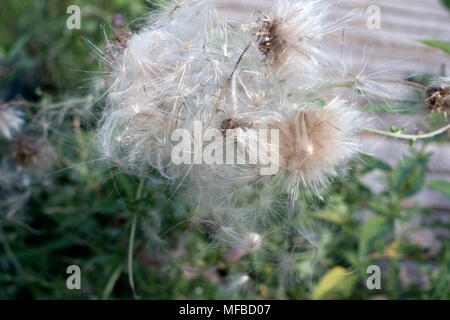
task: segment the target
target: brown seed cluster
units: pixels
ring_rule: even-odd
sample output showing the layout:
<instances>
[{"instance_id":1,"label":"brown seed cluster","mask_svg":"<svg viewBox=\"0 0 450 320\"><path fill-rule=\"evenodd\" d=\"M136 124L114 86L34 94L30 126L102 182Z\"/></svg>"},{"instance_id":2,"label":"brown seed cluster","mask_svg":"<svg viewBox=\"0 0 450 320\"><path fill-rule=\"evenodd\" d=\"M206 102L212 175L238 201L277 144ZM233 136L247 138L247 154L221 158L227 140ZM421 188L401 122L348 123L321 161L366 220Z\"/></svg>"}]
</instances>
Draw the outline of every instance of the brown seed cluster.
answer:
<instances>
[{"instance_id":1,"label":"brown seed cluster","mask_svg":"<svg viewBox=\"0 0 450 320\"><path fill-rule=\"evenodd\" d=\"M227 130L231 130L239 128L247 128L249 125L243 121L241 120L231 118L227 118L221 123L220 127L220 131L222 134L222 135L226 136L226 132Z\"/></svg>"},{"instance_id":2,"label":"brown seed cluster","mask_svg":"<svg viewBox=\"0 0 450 320\"><path fill-rule=\"evenodd\" d=\"M23 135L17 139L13 142L14 150L13 157L17 164L23 166L27 166L31 164L35 161L39 154L39 152L42 148L44 144L44 140L38 137L31 135Z\"/></svg>"},{"instance_id":3,"label":"brown seed cluster","mask_svg":"<svg viewBox=\"0 0 450 320\"><path fill-rule=\"evenodd\" d=\"M262 14L258 19L259 28L255 34L257 37L258 47L261 52L270 60L270 63L277 63L280 57L280 53L284 50L284 46L285 42L278 34L278 30L281 23L281 19L277 18L270 19L267 15Z\"/></svg>"},{"instance_id":4,"label":"brown seed cluster","mask_svg":"<svg viewBox=\"0 0 450 320\"><path fill-rule=\"evenodd\" d=\"M39 136L34 135L30 134L23 134L14 141L13 146L14 150L12 156L14 160L19 166L26 167L39 171L44 168L51 166L55 159L55 155L53 150L47 140Z\"/></svg>"},{"instance_id":5,"label":"brown seed cluster","mask_svg":"<svg viewBox=\"0 0 450 320\"><path fill-rule=\"evenodd\" d=\"M114 28L113 31L114 37L115 38L110 41L108 46L106 49L107 54L111 57L114 57L115 55L123 53L127 47L127 43L128 39L130 39L132 35L132 32L126 29L120 28Z\"/></svg>"},{"instance_id":6,"label":"brown seed cluster","mask_svg":"<svg viewBox=\"0 0 450 320\"><path fill-rule=\"evenodd\" d=\"M112 32L114 37L108 43L108 47L106 48L106 52L109 57L113 58L117 55L119 55L123 53L127 47L128 40L132 37L133 33L134 32L130 31L126 25L125 19L120 15L114 15L112 23Z\"/></svg>"},{"instance_id":7,"label":"brown seed cluster","mask_svg":"<svg viewBox=\"0 0 450 320\"><path fill-rule=\"evenodd\" d=\"M426 101L427 106L431 112L437 112L440 116L442 112L446 118L450 110L450 87L442 86L438 88L432 88L428 90L428 98Z\"/></svg>"}]
</instances>

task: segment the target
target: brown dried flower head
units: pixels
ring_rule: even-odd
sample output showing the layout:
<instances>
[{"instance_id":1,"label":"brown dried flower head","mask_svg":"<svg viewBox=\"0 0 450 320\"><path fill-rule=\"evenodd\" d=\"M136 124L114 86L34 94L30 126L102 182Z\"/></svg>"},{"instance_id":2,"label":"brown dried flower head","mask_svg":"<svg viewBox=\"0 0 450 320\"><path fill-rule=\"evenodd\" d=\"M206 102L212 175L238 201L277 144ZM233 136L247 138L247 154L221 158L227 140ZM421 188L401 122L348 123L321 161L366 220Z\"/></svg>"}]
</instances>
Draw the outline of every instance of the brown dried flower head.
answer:
<instances>
[{"instance_id":1,"label":"brown dried flower head","mask_svg":"<svg viewBox=\"0 0 450 320\"><path fill-rule=\"evenodd\" d=\"M227 129L228 130L232 130L240 128L242 128L244 129L249 127L250 125L244 121L240 119L237 119L230 117L222 121L221 125L220 126L220 131L222 134L222 135L226 136Z\"/></svg>"},{"instance_id":2,"label":"brown dried flower head","mask_svg":"<svg viewBox=\"0 0 450 320\"><path fill-rule=\"evenodd\" d=\"M289 118L271 123L272 127L279 129L279 144L280 166L288 173L299 177L304 184L312 186L319 186L327 181L328 177L336 174L335 169L341 162L349 159L356 151L358 144L354 135L356 131L358 112L346 106L344 101L336 99L323 108L309 107L297 110Z\"/></svg>"},{"instance_id":3,"label":"brown dried flower head","mask_svg":"<svg viewBox=\"0 0 450 320\"><path fill-rule=\"evenodd\" d=\"M437 111L440 116L442 112L446 118L450 110L450 87L442 85L441 87L428 89L428 93L429 97L426 101L427 106L432 113Z\"/></svg>"},{"instance_id":4,"label":"brown dried flower head","mask_svg":"<svg viewBox=\"0 0 450 320\"><path fill-rule=\"evenodd\" d=\"M114 36L114 38L108 41L108 45L106 49L106 53L112 58L123 53L127 47L128 40L132 37L133 33L129 29L126 24L125 20L121 14L115 14L112 20L112 24L111 28Z\"/></svg>"},{"instance_id":5,"label":"brown dried flower head","mask_svg":"<svg viewBox=\"0 0 450 320\"><path fill-rule=\"evenodd\" d=\"M12 156L15 162L19 165L23 167L28 167L32 169L36 169L39 171L48 167L53 163L55 159L55 155L53 150L47 140L41 137L29 134L23 134L15 140L13 144L14 150Z\"/></svg>"},{"instance_id":6,"label":"brown dried flower head","mask_svg":"<svg viewBox=\"0 0 450 320\"><path fill-rule=\"evenodd\" d=\"M350 17L343 17L340 19L332 19L330 16L331 12L330 7L332 2L324 1L297 1L279 0L279 5L268 14L260 12L259 17L253 28L259 50L264 55L266 64L278 71L282 69L286 69L290 71L311 73L317 66L329 63L333 58L331 51L324 40L330 38L347 23Z\"/></svg>"},{"instance_id":7,"label":"brown dried flower head","mask_svg":"<svg viewBox=\"0 0 450 320\"><path fill-rule=\"evenodd\" d=\"M278 64L280 58L284 55L282 54L286 48L286 42L279 34L279 30L281 23L281 18L276 18L270 19L267 15L261 14L257 21L259 25L259 29L256 33L258 45L259 50L265 55L266 59L269 59L271 64Z\"/></svg>"}]
</instances>

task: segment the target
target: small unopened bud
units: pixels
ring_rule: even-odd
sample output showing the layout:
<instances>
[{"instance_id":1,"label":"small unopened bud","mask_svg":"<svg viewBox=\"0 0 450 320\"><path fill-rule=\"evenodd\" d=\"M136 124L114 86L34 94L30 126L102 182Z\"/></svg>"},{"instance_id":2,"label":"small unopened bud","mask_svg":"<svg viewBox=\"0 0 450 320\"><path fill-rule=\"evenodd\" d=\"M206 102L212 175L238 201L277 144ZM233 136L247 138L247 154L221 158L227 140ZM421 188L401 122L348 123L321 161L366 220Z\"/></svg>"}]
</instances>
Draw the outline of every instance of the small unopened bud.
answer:
<instances>
[{"instance_id":1,"label":"small unopened bud","mask_svg":"<svg viewBox=\"0 0 450 320\"><path fill-rule=\"evenodd\" d=\"M113 27L114 26L116 27L119 26L124 26L126 23L125 19L123 15L119 13L117 13L113 15L111 23Z\"/></svg>"},{"instance_id":2,"label":"small unopened bud","mask_svg":"<svg viewBox=\"0 0 450 320\"><path fill-rule=\"evenodd\" d=\"M429 96L426 101L427 107L430 109L431 113L436 112L440 115L442 112L446 117L450 110L450 87L443 85L438 88L432 88L427 91Z\"/></svg>"}]
</instances>

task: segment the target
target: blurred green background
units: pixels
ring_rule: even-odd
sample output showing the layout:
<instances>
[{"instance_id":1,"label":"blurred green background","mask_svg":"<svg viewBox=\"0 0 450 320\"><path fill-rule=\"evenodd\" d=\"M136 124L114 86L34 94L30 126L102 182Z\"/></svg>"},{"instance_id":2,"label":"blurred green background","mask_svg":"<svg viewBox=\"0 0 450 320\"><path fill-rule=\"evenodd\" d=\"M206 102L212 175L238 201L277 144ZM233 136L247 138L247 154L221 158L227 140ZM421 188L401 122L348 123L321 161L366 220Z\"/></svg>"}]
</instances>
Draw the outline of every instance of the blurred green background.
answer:
<instances>
[{"instance_id":1,"label":"blurred green background","mask_svg":"<svg viewBox=\"0 0 450 320\"><path fill-rule=\"evenodd\" d=\"M327 194L326 201L308 209L328 232L322 239L312 285L306 280L289 287L279 286L274 263L257 264L248 272L252 281L245 287L230 294L223 289L228 280L255 257L249 257L233 265L222 258L223 249L208 250L210 240L186 218L185 208L168 197L170 193L159 178L142 180L98 161L92 141L98 107L89 110L85 107L95 99L94 80L102 70L85 38L104 50L106 36L111 37L111 19L115 13L121 13L133 29L154 6L151 2L118 0L83 1L27 1L1 0L0 6L0 100L22 109L26 119L25 133L46 137L54 156L43 158L52 163L44 174L31 168L19 168L18 175L27 177L26 188L23 184L1 197L2 201L19 198L18 209L12 216L0 215L0 299L118 299L138 297L145 299L209 299L226 297L260 299L331 299L335 298L372 299L450 299L450 247L446 238L439 239L438 248L425 248L397 231L398 227L419 216L429 217L432 209L420 205L404 206L404 200L416 194L424 187L430 187L450 198L449 181L426 181L428 157L421 146L413 145L409 156L394 166L368 155L353 162L348 177L333 184ZM372 264L383 266L382 290L368 290L366 286L366 267ZM82 290L69 290L66 286L66 268L74 263L82 269ZM82 8L82 30L66 29L67 7L73 3ZM376 170L381 178L382 189L376 194L362 182L362 177ZM0 153L3 162L10 162L16 144L1 140ZM433 228L435 223L449 231L449 223L422 219L420 228ZM129 258L132 252L136 297L130 287ZM444 120L434 115L430 121L430 128L439 127ZM130 249L130 235L135 217L138 221L133 244ZM434 143L448 143L448 134L434 139ZM299 261L296 267L300 273L309 267ZM361 219L361 213L368 213L368 217Z\"/></svg>"}]
</instances>

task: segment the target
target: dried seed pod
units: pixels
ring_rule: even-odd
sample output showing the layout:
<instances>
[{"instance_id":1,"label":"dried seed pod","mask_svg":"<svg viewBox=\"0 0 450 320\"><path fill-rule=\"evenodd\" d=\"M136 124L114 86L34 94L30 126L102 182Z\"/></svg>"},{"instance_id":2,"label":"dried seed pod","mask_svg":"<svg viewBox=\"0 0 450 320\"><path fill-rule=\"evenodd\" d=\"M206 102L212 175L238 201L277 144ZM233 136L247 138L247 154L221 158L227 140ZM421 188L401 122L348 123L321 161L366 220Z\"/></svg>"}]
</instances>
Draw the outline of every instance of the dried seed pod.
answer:
<instances>
[{"instance_id":1,"label":"dried seed pod","mask_svg":"<svg viewBox=\"0 0 450 320\"><path fill-rule=\"evenodd\" d=\"M40 172L46 168L52 165L55 159L55 155L53 149L47 140L41 137L35 135L29 134L23 134L15 140L13 144L14 150L12 156L17 165L30 168L35 171Z\"/></svg>"},{"instance_id":2,"label":"dried seed pod","mask_svg":"<svg viewBox=\"0 0 450 320\"><path fill-rule=\"evenodd\" d=\"M297 110L288 118L272 122L271 126L280 130L280 143L279 150L281 167L288 176L295 177L304 185L318 191L322 185L326 183L330 176L336 175L336 168L355 154L358 145L356 135L359 113L352 108L345 105L346 101L335 99L324 108L310 107Z\"/></svg>"},{"instance_id":3,"label":"dried seed pod","mask_svg":"<svg viewBox=\"0 0 450 320\"><path fill-rule=\"evenodd\" d=\"M426 103L427 107L429 108L431 113L436 112L440 115L442 112L446 118L450 110L450 87L443 85L437 88L431 88L427 90L428 96Z\"/></svg>"},{"instance_id":4,"label":"dried seed pod","mask_svg":"<svg viewBox=\"0 0 450 320\"><path fill-rule=\"evenodd\" d=\"M221 125L220 126L220 131L222 134L222 135L226 136L226 131L229 130L233 130L239 128L246 128L250 125L242 120L236 119L230 117L222 121Z\"/></svg>"},{"instance_id":5,"label":"dried seed pod","mask_svg":"<svg viewBox=\"0 0 450 320\"><path fill-rule=\"evenodd\" d=\"M132 37L133 33L127 26L124 17L120 14L115 14L113 17L111 26L114 38L108 41L108 45L106 49L106 53L110 58L114 59L119 56L124 52L127 47L127 41Z\"/></svg>"}]
</instances>

